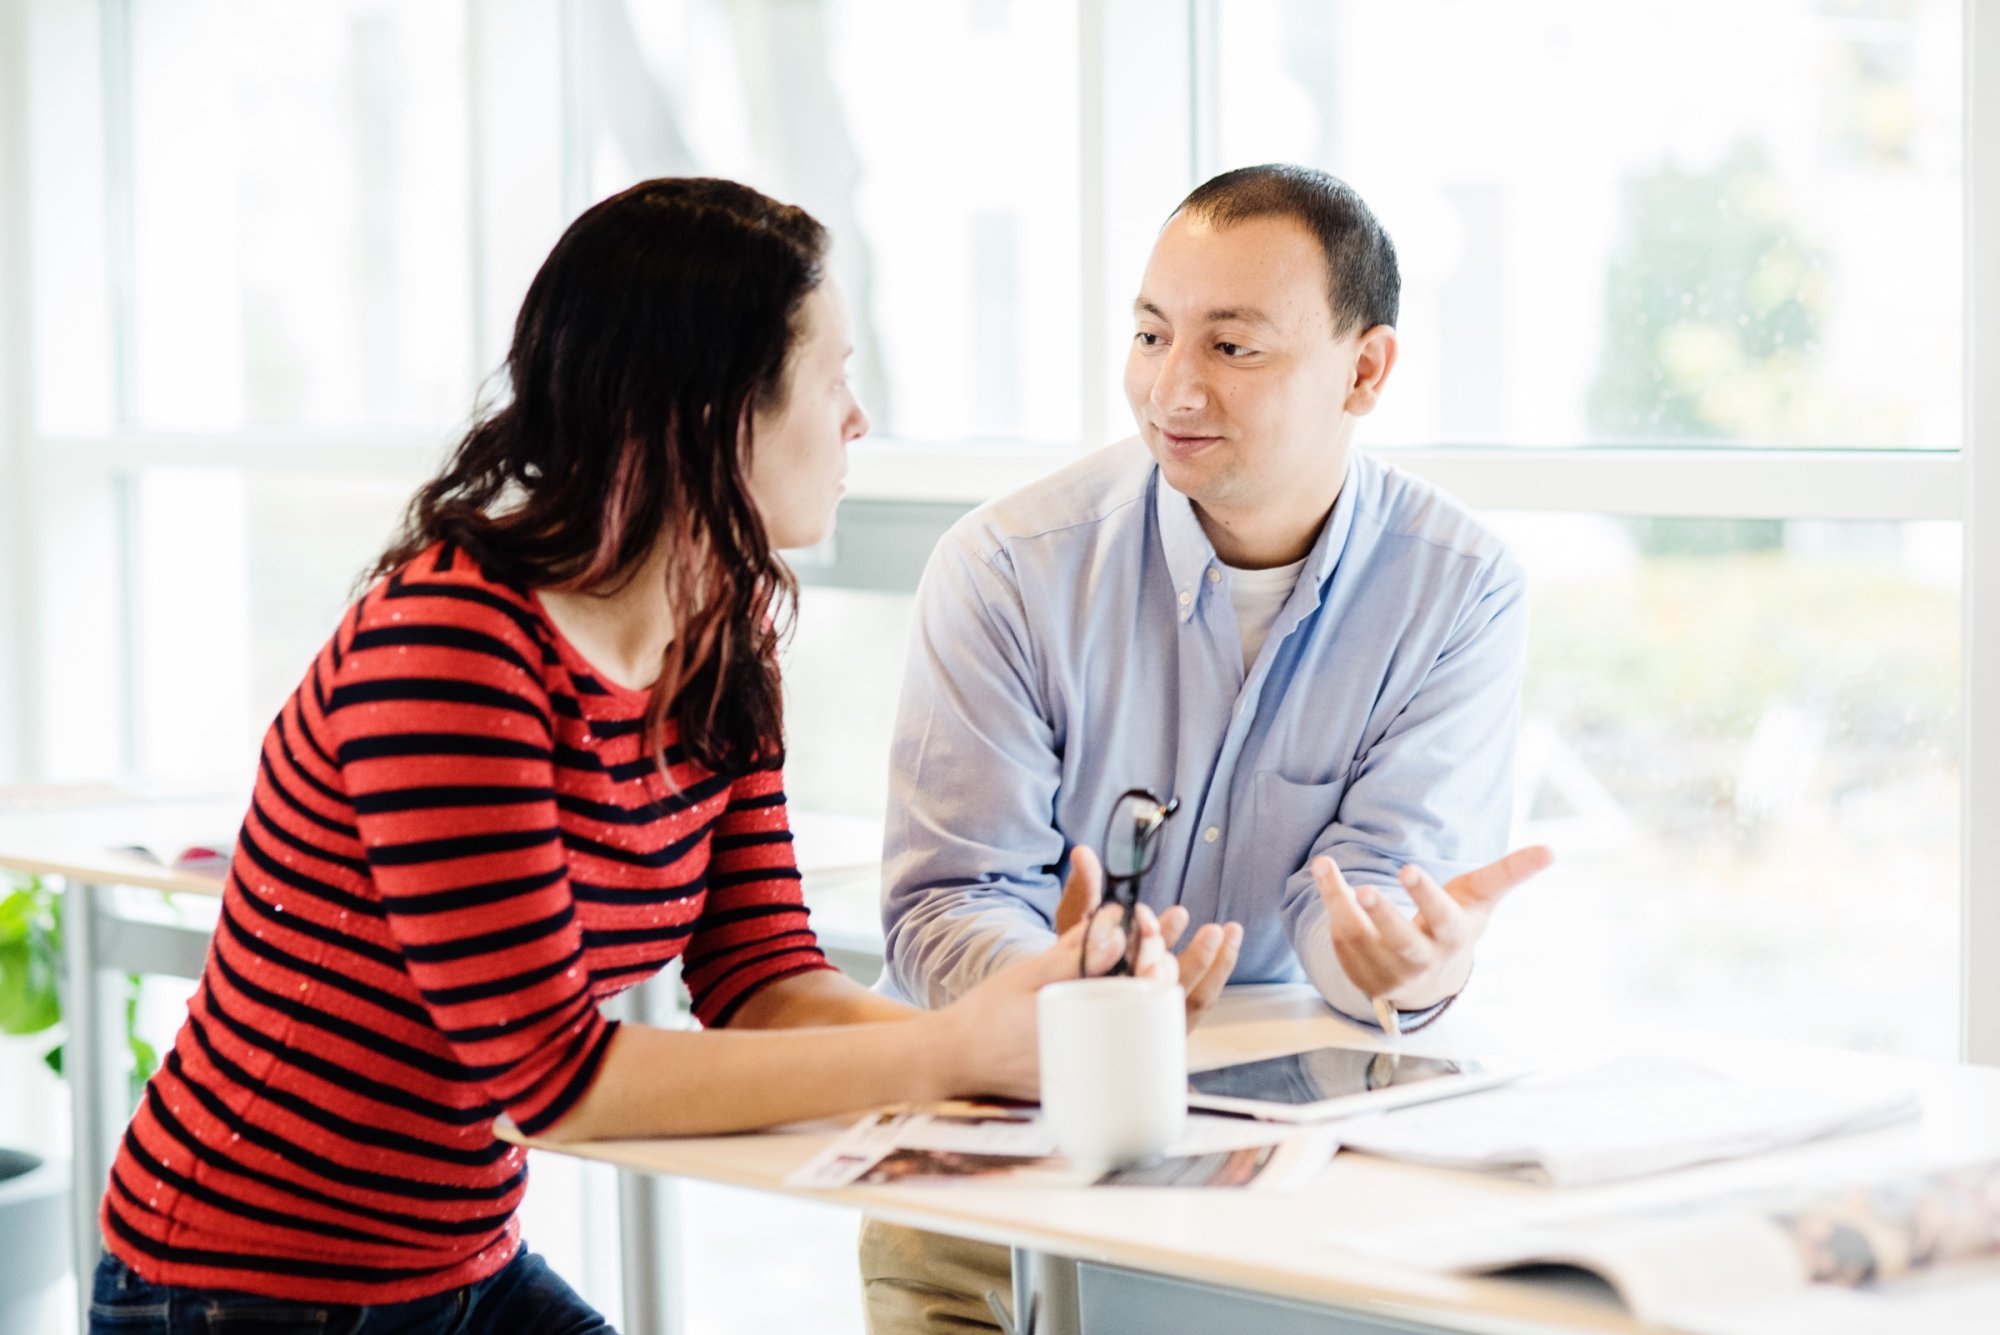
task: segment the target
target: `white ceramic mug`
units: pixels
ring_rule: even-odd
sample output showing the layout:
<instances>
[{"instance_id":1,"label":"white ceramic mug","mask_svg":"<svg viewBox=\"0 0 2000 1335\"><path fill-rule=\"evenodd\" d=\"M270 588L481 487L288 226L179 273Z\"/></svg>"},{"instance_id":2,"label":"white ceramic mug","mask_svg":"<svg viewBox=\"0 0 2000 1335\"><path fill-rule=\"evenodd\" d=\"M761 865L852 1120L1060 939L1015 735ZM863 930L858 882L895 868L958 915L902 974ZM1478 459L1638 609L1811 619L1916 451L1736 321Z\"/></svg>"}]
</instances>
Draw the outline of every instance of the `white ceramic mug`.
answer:
<instances>
[{"instance_id":1,"label":"white ceramic mug","mask_svg":"<svg viewBox=\"0 0 2000 1335\"><path fill-rule=\"evenodd\" d=\"M1059 1150L1077 1166L1102 1171L1147 1160L1164 1152L1183 1132L1187 1115L1186 996L1178 983L1125 977L1066 980L1042 987L1037 1000L1041 1100L1045 1122Z\"/></svg>"}]
</instances>

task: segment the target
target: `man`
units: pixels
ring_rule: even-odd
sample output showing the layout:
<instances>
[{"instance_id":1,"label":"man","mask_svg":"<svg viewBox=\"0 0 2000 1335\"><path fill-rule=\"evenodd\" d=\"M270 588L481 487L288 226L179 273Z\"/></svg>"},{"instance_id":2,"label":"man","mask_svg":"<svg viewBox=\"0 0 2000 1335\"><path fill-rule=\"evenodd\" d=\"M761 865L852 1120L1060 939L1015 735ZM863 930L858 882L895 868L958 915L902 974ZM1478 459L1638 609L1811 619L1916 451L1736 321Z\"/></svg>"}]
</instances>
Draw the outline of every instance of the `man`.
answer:
<instances>
[{"instance_id":1,"label":"man","mask_svg":"<svg viewBox=\"0 0 2000 1335\"><path fill-rule=\"evenodd\" d=\"M1339 1013L1408 1029L1430 1021L1463 987L1488 916L1507 890L1548 863L1539 847L1502 857L1511 813L1511 761L1527 624L1523 575L1498 542L1440 493L1351 450L1355 422L1377 405L1395 363L1399 276L1390 240L1355 191L1321 171L1268 165L1229 172L1194 190L1162 229L1140 286L1125 382L1139 434L971 514L943 538L922 580L892 759L883 905L890 979L917 1002L940 1006L1091 908L1098 893L1092 860L1070 852L1102 841L1113 804L1134 785L1180 799L1142 889L1171 945L1196 923L1179 956L1192 1025L1226 982L1310 981ZM972 1328L977 1309L933 1292L1005 1286L1005 1253L869 1223L862 1258L873 1329Z\"/></svg>"}]
</instances>

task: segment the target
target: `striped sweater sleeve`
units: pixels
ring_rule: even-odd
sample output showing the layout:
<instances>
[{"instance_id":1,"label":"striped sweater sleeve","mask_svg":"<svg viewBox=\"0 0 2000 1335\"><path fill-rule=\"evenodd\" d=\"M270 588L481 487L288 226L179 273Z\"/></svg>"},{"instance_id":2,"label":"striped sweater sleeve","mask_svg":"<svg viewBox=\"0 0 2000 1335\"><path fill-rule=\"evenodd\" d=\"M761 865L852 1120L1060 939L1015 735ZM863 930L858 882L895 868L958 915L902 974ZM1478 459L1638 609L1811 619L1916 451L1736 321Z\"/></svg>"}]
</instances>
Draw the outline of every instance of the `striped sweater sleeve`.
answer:
<instances>
[{"instance_id":1,"label":"striped sweater sleeve","mask_svg":"<svg viewBox=\"0 0 2000 1335\"><path fill-rule=\"evenodd\" d=\"M697 1017L708 1027L724 1026L754 991L780 978L816 969L831 969L810 928L788 820L780 764L753 769L735 781L712 835L707 901L684 958L684 977Z\"/></svg>"},{"instance_id":2,"label":"striped sweater sleeve","mask_svg":"<svg viewBox=\"0 0 2000 1335\"><path fill-rule=\"evenodd\" d=\"M456 1058L526 1133L535 1134L556 1123L578 1100L596 1072L615 1026L601 1016L594 1001L558 818L550 695L535 667L541 656L526 609L494 589L393 579L359 607L322 708L389 930L431 1019Z\"/></svg>"}]
</instances>

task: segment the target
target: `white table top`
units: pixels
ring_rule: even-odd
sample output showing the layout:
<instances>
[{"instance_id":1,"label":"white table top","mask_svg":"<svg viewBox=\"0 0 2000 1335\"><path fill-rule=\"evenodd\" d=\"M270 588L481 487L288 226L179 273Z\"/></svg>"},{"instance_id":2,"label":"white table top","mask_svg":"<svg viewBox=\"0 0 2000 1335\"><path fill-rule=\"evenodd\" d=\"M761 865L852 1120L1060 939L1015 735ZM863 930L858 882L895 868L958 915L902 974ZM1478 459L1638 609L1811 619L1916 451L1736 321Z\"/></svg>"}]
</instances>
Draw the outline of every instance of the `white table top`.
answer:
<instances>
[{"instance_id":1,"label":"white table top","mask_svg":"<svg viewBox=\"0 0 2000 1335\"><path fill-rule=\"evenodd\" d=\"M1261 1195L1218 1189L1024 1189L993 1187L884 1186L813 1192L787 1190L782 1179L822 1149L852 1118L751 1135L555 1146L529 1141L532 1146L634 1169L824 1200L917 1226L1192 1280L1476 1332L1569 1329L1622 1332L1642 1330L1603 1289L1583 1283L1470 1279L1393 1266L1339 1251L1325 1240L1333 1230L1518 1219L1561 1203L1614 1209L1866 1171L1871 1165L2000 1154L2000 1071L1661 1033L1619 1050L1688 1055L1738 1075L1835 1088L1895 1084L1916 1088L1926 1104L1923 1122L1637 1181L1561 1192L1506 1179L1417 1167L1343 1152L1311 1187L1296 1195ZM1336 1018L1306 987L1233 988L1191 1040L1191 1064L1200 1067L1334 1044L1380 1047L1379 1037ZM1436 1026L1402 1040L1405 1050L1466 1054L1497 1051L1463 1017L1450 1012ZM1601 1048L1594 1052L1523 1051L1542 1060L1619 1055Z\"/></svg>"},{"instance_id":2,"label":"white table top","mask_svg":"<svg viewBox=\"0 0 2000 1335\"><path fill-rule=\"evenodd\" d=\"M170 859L183 849L198 844L229 847L242 820L245 800L213 796L149 797L102 786L72 786L31 790L0 790L0 868L27 875L49 875L83 883L125 886L214 897L220 895L224 879L216 873L175 870L155 860L118 850L124 845L150 848L161 859Z\"/></svg>"},{"instance_id":3,"label":"white table top","mask_svg":"<svg viewBox=\"0 0 2000 1335\"><path fill-rule=\"evenodd\" d=\"M222 876L212 872L177 870L120 849L130 844L145 847L164 860L193 845L229 847L242 821L248 800L240 796L143 796L99 784L35 789L0 789L0 869L31 875L51 875L74 881L213 896L221 894ZM881 820L796 810L790 814L800 870L814 881L816 924L856 949L881 946L877 869L881 845Z\"/></svg>"}]
</instances>

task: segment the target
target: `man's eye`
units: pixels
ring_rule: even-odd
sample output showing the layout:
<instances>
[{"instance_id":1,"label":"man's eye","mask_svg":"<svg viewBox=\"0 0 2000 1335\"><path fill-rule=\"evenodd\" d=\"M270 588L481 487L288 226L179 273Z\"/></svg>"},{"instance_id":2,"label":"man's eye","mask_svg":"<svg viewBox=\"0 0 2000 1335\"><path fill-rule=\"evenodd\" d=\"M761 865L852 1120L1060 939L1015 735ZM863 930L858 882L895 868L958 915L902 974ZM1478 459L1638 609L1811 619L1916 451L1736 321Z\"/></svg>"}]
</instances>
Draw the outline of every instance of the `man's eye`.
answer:
<instances>
[{"instance_id":1,"label":"man's eye","mask_svg":"<svg viewBox=\"0 0 2000 1335\"><path fill-rule=\"evenodd\" d=\"M1234 357L1249 353L1251 350L1239 345L1225 341L1216 343L1216 348L1226 357Z\"/></svg>"},{"instance_id":2,"label":"man's eye","mask_svg":"<svg viewBox=\"0 0 2000 1335\"><path fill-rule=\"evenodd\" d=\"M1149 347L1157 346L1161 340L1158 334L1141 330L1135 336L1136 341L1142 346Z\"/></svg>"}]
</instances>

